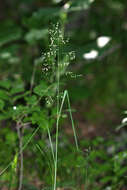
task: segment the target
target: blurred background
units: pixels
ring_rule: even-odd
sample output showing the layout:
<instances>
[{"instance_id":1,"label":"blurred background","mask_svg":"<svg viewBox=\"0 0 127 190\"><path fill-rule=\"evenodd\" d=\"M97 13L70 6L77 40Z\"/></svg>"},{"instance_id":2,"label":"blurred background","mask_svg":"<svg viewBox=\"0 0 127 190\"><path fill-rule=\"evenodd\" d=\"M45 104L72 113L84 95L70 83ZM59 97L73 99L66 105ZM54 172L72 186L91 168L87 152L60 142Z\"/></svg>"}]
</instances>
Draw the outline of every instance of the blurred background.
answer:
<instances>
[{"instance_id":1,"label":"blurred background","mask_svg":"<svg viewBox=\"0 0 127 190\"><path fill-rule=\"evenodd\" d=\"M0 169L5 167L11 158L12 160L16 150L16 145L17 139L15 130L13 131L14 122L9 117L4 114L8 109L11 104L6 102L8 98L3 89L8 90L11 85L16 88L23 85L26 92L29 89L35 61L40 61L39 57L41 57L43 52L47 51L49 44L49 38L48 31L52 23L60 22L66 38L70 40L66 48L67 51L75 51L76 57L69 66L69 70L75 73L75 77L65 78L65 87L68 91L70 96L72 110L81 149L92 147L93 149L90 153L92 161L88 159L84 161L85 153L77 156L74 150L74 145L70 145L70 141L73 142L73 134L69 119L62 120L64 134L61 138L61 146L66 148L60 151L60 156L62 165L59 170L58 184L59 190L68 189L64 186L69 186L68 188L78 190L85 189L84 181L85 177L79 177L81 172L85 176L84 165L89 162L91 166L88 179L88 188L108 190L112 189L119 190L126 190L126 179L122 176L126 176L126 169L125 160L123 161L127 156L125 153L127 142L126 137L127 137L125 128L116 133L116 129L125 116L124 111L126 110L127 94L127 55L126 51L127 45L127 0L59 0L12 0L14 1L4 0L0 5L0 81L0 104L1 114L0 118L1 122L0 127L1 127L0 134L1 138L0 143L1 154L0 159ZM48 176L46 158L42 158L31 145L25 154L26 160L25 166L26 170L26 176L24 182L24 190L41 189L50 185L51 178ZM10 174L8 170L3 176L0 183L2 190L10 189L6 185L10 179ZM42 78L41 63L37 67L35 75L35 86L39 83ZM109 155L116 155L120 158L116 167ZM21 92L11 90L12 96ZM15 104L24 102L23 98L21 97ZM117 174L121 171L121 167L124 171L118 177ZM119 155L120 150L124 152L124 158L122 153ZM96 173L99 166L100 168L100 173ZM95 164L95 160L99 160L99 164ZM5 101L6 106L3 106L3 101ZM72 150L72 154L66 157ZM75 166L80 168L75 170ZM102 180L105 175L106 179ZM45 161L41 162L41 158ZM72 166L69 162L72 161Z\"/></svg>"}]
</instances>

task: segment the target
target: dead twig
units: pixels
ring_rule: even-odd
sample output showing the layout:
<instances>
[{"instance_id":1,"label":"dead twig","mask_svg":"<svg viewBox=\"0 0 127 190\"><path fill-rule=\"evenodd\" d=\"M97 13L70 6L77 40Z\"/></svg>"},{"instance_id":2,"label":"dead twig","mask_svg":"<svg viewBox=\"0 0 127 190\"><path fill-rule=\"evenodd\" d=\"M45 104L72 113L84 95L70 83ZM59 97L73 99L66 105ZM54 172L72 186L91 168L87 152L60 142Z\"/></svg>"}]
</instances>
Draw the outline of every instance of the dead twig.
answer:
<instances>
[{"instance_id":1,"label":"dead twig","mask_svg":"<svg viewBox=\"0 0 127 190\"><path fill-rule=\"evenodd\" d=\"M96 59L100 61L103 59L113 53L117 50L121 48L121 44L117 44L117 45L112 47L106 51L100 56Z\"/></svg>"},{"instance_id":2,"label":"dead twig","mask_svg":"<svg viewBox=\"0 0 127 190\"><path fill-rule=\"evenodd\" d=\"M23 136L22 132L22 128L20 127L22 127L20 123L18 122L17 121L17 126L16 126L19 142L19 157L20 161L19 172L19 181L18 190L22 190L23 180L23 150L22 152L23 147L22 134Z\"/></svg>"}]
</instances>

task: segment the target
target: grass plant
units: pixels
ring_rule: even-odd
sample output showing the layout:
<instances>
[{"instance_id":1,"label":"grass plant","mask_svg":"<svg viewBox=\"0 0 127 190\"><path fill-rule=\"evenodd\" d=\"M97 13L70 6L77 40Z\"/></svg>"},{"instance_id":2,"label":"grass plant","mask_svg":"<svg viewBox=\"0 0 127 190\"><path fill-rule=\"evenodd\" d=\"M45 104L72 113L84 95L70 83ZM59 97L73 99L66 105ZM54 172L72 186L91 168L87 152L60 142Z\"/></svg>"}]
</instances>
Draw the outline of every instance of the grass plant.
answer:
<instances>
[{"instance_id":1,"label":"grass plant","mask_svg":"<svg viewBox=\"0 0 127 190\"><path fill-rule=\"evenodd\" d=\"M28 109L32 109L39 104L43 97L45 100L49 107L50 107L50 100L54 101L54 106L56 106L56 128L55 141L54 143L52 139L52 132L47 124L44 127L46 128L50 144L51 152L52 156L52 160L48 163L52 177L53 181L52 188L52 190L56 190L57 188L57 177L58 159L58 155L59 151L58 147L59 143L59 133L60 121L65 101L67 101L68 108L71 122L74 135L75 142L77 150L79 149L78 146L78 142L76 132L72 115L71 107L70 103L69 94L67 90L62 90L61 82L62 78L66 76L69 72L67 70L69 64L74 58L74 52L69 52L69 53L64 51L64 48L67 42L64 38L63 30L61 28L59 23L55 24L57 25L53 25L52 29L49 30L49 40L50 38L49 50L48 52L43 54L42 59L42 73L43 77L42 82L42 84L44 79L48 85L44 90L43 87L44 86L40 86L38 90L43 92L42 94L38 94L40 95L39 99L35 102L34 101L30 104L26 105ZM19 168L19 175L18 190L22 190L24 172L23 167L24 167L23 163L24 161L23 152L34 137L39 131L41 127L39 126L35 129L24 145L23 144L23 134L24 126L29 124L23 120L26 120L24 119L29 118L29 111L28 113L24 112L20 113L17 112L17 115L13 114L13 118L18 124L17 126L16 124L18 138L19 140L19 150L14 157L14 159L0 172L0 176L10 167L14 168L14 163L16 169L17 165ZM34 84L35 73L36 71L34 66L31 82L30 90L29 99L33 97L33 93L38 93L36 86L33 90ZM44 154L42 149L37 143L36 146L39 151L42 155ZM18 162L15 163L15 158L19 159L18 158L19 156L20 161L20 165L18 166ZM53 89L51 93L49 89L52 89L53 86ZM70 75L72 75L72 72L70 72ZM16 112L17 108L15 107ZM31 121L28 123L31 124ZM11 190L11 186L10 184L10 188ZM55 146L53 146L54 144L55 143Z\"/></svg>"}]
</instances>

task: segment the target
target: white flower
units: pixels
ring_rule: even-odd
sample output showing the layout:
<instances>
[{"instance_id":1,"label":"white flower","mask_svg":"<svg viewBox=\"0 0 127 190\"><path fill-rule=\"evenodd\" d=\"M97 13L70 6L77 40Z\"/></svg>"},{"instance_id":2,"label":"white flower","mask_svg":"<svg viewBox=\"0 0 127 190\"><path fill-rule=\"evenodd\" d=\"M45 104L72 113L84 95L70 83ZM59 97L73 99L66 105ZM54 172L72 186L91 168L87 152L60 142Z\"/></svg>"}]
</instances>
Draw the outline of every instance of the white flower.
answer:
<instances>
[{"instance_id":1,"label":"white flower","mask_svg":"<svg viewBox=\"0 0 127 190\"><path fill-rule=\"evenodd\" d=\"M127 123L127 117L126 117L122 119L122 124Z\"/></svg>"},{"instance_id":2,"label":"white flower","mask_svg":"<svg viewBox=\"0 0 127 190\"><path fill-rule=\"evenodd\" d=\"M58 3L62 1L60 0L53 0L54 3Z\"/></svg>"},{"instance_id":3,"label":"white flower","mask_svg":"<svg viewBox=\"0 0 127 190\"><path fill-rule=\"evenodd\" d=\"M13 110L16 110L18 108L15 106L13 106Z\"/></svg>"},{"instance_id":4,"label":"white flower","mask_svg":"<svg viewBox=\"0 0 127 190\"><path fill-rule=\"evenodd\" d=\"M70 5L71 4L67 3L64 5L64 9L66 10L69 9Z\"/></svg>"},{"instance_id":5,"label":"white flower","mask_svg":"<svg viewBox=\"0 0 127 190\"><path fill-rule=\"evenodd\" d=\"M111 190L111 187L109 185L108 188L107 186L105 190Z\"/></svg>"},{"instance_id":6,"label":"white flower","mask_svg":"<svg viewBox=\"0 0 127 190\"><path fill-rule=\"evenodd\" d=\"M0 54L1 58L6 59L11 57L11 54L9 52L5 52L1 54L1 56Z\"/></svg>"},{"instance_id":7,"label":"white flower","mask_svg":"<svg viewBox=\"0 0 127 190\"><path fill-rule=\"evenodd\" d=\"M92 50L88 53L83 54L83 58L88 59L95 59L98 55L98 51L94 50Z\"/></svg>"},{"instance_id":8,"label":"white flower","mask_svg":"<svg viewBox=\"0 0 127 190\"><path fill-rule=\"evenodd\" d=\"M98 47L102 48L103 47L108 44L108 43L111 39L111 38L106 36L102 36L97 38L97 43Z\"/></svg>"},{"instance_id":9,"label":"white flower","mask_svg":"<svg viewBox=\"0 0 127 190\"><path fill-rule=\"evenodd\" d=\"M93 3L95 1L93 0L89 0L90 3Z\"/></svg>"},{"instance_id":10,"label":"white flower","mask_svg":"<svg viewBox=\"0 0 127 190\"><path fill-rule=\"evenodd\" d=\"M127 156L127 152L124 152L122 156L124 157L122 158L126 158Z\"/></svg>"}]
</instances>

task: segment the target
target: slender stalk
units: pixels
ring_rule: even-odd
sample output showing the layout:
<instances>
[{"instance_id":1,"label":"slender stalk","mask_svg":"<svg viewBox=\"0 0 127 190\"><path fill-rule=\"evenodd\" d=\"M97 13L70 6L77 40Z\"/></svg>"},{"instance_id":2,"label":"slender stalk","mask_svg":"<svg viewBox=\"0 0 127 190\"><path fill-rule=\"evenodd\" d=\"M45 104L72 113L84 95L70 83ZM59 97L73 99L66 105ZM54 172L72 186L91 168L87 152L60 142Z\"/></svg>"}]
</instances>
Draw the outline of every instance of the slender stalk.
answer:
<instances>
[{"instance_id":1,"label":"slender stalk","mask_svg":"<svg viewBox=\"0 0 127 190\"><path fill-rule=\"evenodd\" d=\"M55 163L55 157L54 152L53 145L50 132L49 127L47 125L47 129L50 143L51 149L52 154L54 163Z\"/></svg>"},{"instance_id":2,"label":"slender stalk","mask_svg":"<svg viewBox=\"0 0 127 190\"><path fill-rule=\"evenodd\" d=\"M18 122L17 124L17 128L16 126L17 130L17 132L19 140L19 157L20 161L19 172L19 181L18 190L22 190L23 180L23 150L22 152L23 147L22 134L21 129L22 131L21 126Z\"/></svg>"},{"instance_id":3,"label":"slender stalk","mask_svg":"<svg viewBox=\"0 0 127 190\"><path fill-rule=\"evenodd\" d=\"M55 158L55 166L54 181L54 190L56 190L56 185L57 171L57 167L58 163L57 165L58 159L58 142L59 128L59 113L60 115L59 111L59 107L60 101L59 97L60 91L60 73L59 69L60 59L60 50L59 37L59 33L58 35L58 52L57 57L58 55L57 59L58 57L57 62L57 114L56 129L56 143Z\"/></svg>"},{"instance_id":4,"label":"slender stalk","mask_svg":"<svg viewBox=\"0 0 127 190\"><path fill-rule=\"evenodd\" d=\"M73 119L72 114L70 102L69 96L67 91L67 98L69 110L70 117L73 131L74 135L75 142L77 150L79 150L78 141L77 140L77 136L75 128Z\"/></svg>"},{"instance_id":5,"label":"slender stalk","mask_svg":"<svg viewBox=\"0 0 127 190\"><path fill-rule=\"evenodd\" d=\"M41 155L46 157L46 160L48 160L48 164L51 174L52 181L53 181L53 177L52 172L53 168L52 167L52 161L48 156L45 151L44 153L38 144L36 144L36 148L40 151Z\"/></svg>"},{"instance_id":6,"label":"slender stalk","mask_svg":"<svg viewBox=\"0 0 127 190\"><path fill-rule=\"evenodd\" d=\"M32 134L28 139L27 141L23 146L21 150L19 150L19 152L18 151L17 156L21 154L19 153L25 151L24 150L30 142L35 135L38 131L40 128L41 127L37 127ZM12 162L8 162L10 163L0 172L0 177L13 163L13 161L10 161Z\"/></svg>"},{"instance_id":7,"label":"slender stalk","mask_svg":"<svg viewBox=\"0 0 127 190\"><path fill-rule=\"evenodd\" d=\"M31 79L30 88L30 92L32 95L32 91L34 84L35 77L36 69L36 61L34 64L33 71Z\"/></svg>"}]
</instances>

